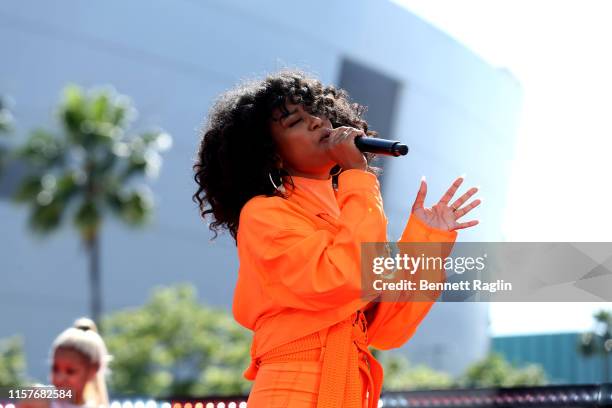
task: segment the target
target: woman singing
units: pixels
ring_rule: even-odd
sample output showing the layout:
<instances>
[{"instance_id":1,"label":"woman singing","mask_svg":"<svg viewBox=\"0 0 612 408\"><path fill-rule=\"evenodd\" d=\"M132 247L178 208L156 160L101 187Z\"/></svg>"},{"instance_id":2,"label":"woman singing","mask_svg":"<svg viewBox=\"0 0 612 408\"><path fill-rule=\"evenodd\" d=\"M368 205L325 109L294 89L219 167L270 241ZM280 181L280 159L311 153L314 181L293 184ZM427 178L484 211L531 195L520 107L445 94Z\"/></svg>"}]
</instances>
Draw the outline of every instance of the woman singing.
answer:
<instances>
[{"instance_id":1,"label":"woman singing","mask_svg":"<svg viewBox=\"0 0 612 408\"><path fill-rule=\"evenodd\" d=\"M195 195L202 217L212 214L211 230L227 229L236 241L240 264L233 302L233 313L237 322L254 332L251 354L252 362L243 375L254 382L248 401L248 407L377 407L383 376L382 368L367 346L383 349L398 348L408 340L434 302L377 302L362 296L361 242L387 242L387 223L375 169L367 165L372 157L359 151L353 142L356 136L375 136L362 116L364 107L350 103L345 92L333 86L325 86L307 74L297 71L282 71L260 80L242 84L220 96L211 110L202 137L194 170L198 189ZM426 182L422 182L400 242L429 242L454 243L458 229L475 226L479 221L459 222L460 218L479 204L480 199L465 204L477 191L475 187L450 204L451 200L463 180L458 178L433 208L425 208Z\"/></svg>"}]
</instances>

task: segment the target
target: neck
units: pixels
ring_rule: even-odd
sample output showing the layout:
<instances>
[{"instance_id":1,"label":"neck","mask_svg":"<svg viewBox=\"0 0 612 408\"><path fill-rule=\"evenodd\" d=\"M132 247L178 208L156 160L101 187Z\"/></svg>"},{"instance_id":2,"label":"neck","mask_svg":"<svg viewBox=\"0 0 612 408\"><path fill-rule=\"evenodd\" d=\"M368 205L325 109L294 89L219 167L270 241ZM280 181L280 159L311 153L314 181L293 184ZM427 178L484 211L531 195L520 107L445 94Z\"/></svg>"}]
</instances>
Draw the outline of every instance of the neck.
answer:
<instances>
[{"instance_id":1,"label":"neck","mask_svg":"<svg viewBox=\"0 0 612 408\"><path fill-rule=\"evenodd\" d=\"M79 393L75 393L74 397L72 400L73 404L78 405L83 405L85 402L82 391Z\"/></svg>"},{"instance_id":2,"label":"neck","mask_svg":"<svg viewBox=\"0 0 612 408\"><path fill-rule=\"evenodd\" d=\"M318 173L307 173L296 170L289 168L285 168L286 171L292 176L302 177L306 178L322 180L327 180L331 178L329 173L330 169L325 173L326 172Z\"/></svg>"}]
</instances>

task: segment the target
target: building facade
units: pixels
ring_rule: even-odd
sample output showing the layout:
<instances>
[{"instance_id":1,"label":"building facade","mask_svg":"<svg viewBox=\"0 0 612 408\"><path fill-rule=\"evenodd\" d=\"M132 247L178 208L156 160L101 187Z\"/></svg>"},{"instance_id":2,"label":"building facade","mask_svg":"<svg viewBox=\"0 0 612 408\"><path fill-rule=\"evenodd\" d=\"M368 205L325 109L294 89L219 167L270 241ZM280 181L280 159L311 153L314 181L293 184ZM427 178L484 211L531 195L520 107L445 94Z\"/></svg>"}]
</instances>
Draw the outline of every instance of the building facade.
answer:
<instances>
[{"instance_id":1,"label":"building facade","mask_svg":"<svg viewBox=\"0 0 612 408\"><path fill-rule=\"evenodd\" d=\"M501 354L511 363L520 366L531 363L540 364L544 370L551 384L591 384L611 381L605 378L604 359L602 355L584 356L579 351L581 333L554 333L552 334L509 336L497 336L492 339L492 351ZM612 367L612 355L608 354L608 367Z\"/></svg>"}]
</instances>

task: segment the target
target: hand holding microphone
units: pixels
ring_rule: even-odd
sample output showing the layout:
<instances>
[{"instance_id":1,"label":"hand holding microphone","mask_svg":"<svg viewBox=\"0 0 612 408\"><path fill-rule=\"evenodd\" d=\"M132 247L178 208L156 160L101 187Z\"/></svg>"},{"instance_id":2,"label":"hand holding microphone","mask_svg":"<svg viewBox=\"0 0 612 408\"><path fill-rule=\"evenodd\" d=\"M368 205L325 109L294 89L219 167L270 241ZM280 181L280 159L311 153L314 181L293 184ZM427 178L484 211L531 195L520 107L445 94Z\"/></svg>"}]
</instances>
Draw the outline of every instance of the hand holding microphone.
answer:
<instances>
[{"instance_id":1,"label":"hand holding microphone","mask_svg":"<svg viewBox=\"0 0 612 408\"><path fill-rule=\"evenodd\" d=\"M363 130L345 126L331 129L328 136L324 138L330 156L338 165L344 169L349 169L356 168L365 170L367 166L366 160L362 152L368 152L392 156L398 156L407 154L409 148L398 141L394 141L375 138L365 137Z\"/></svg>"},{"instance_id":2,"label":"hand holding microphone","mask_svg":"<svg viewBox=\"0 0 612 408\"><path fill-rule=\"evenodd\" d=\"M325 145L329 156L335 162L344 170L355 169L365 170L367 167L367 162L365 157L356 146L354 139L363 135L363 131L351 127L343 126L330 130L328 135L323 137L322 141Z\"/></svg>"}]
</instances>

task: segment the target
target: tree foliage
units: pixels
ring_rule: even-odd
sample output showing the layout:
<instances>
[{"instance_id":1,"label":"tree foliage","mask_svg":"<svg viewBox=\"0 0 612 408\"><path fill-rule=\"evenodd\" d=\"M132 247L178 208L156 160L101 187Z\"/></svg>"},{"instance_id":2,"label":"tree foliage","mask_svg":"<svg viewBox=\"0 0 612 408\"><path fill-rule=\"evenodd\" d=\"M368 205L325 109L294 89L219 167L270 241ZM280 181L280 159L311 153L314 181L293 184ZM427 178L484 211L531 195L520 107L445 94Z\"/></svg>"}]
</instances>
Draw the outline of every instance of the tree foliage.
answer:
<instances>
[{"instance_id":1,"label":"tree foliage","mask_svg":"<svg viewBox=\"0 0 612 408\"><path fill-rule=\"evenodd\" d=\"M402 391L422 389L442 389L451 387L453 384L453 380L451 376L445 372L437 371L424 365L416 365L412 366L407 358L400 354L389 352L385 352L379 357L384 369L384 389L387 391Z\"/></svg>"},{"instance_id":2,"label":"tree foliage","mask_svg":"<svg viewBox=\"0 0 612 408\"><path fill-rule=\"evenodd\" d=\"M128 128L135 115L135 110L129 98L110 89L101 89L86 91L75 85L66 87L58 112L60 127L58 132L42 129L33 131L24 145L18 148L18 156L29 164L29 173L23 181L15 197L18 202L28 203L31 210L30 224L34 230L41 232L54 231L70 211L74 223L85 240L97 232L106 210L130 224L141 224L148 219L153 198L143 185L135 185L132 181L134 176L144 173L153 176L157 174L161 161L160 152L170 147L172 138L161 130L130 135Z\"/></svg>"},{"instance_id":3,"label":"tree foliage","mask_svg":"<svg viewBox=\"0 0 612 408\"><path fill-rule=\"evenodd\" d=\"M516 367L508 362L502 355L495 353L489 353L484 359L473 364L466 371L457 381L457 385L461 387L503 387L526 386L534 386L545 385L547 381L545 373L542 367L536 364L530 364L523 367Z\"/></svg>"},{"instance_id":4,"label":"tree foliage","mask_svg":"<svg viewBox=\"0 0 612 408\"><path fill-rule=\"evenodd\" d=\"M113 357L111 367L110 388L113 393L119 395L143 395L155 397L246 394L252 384L241 377L250 360L250 333L236 324L227 312L202 306L197 300L195 290L190 285L179 286L155 290L149 301L142 307L112 314L103 321L106 342Z\"/></svg>"},{"instance_id":5,"label":"tree foliage","mask_svg":"<svg viewBox=\"0 0 612 408\"><path fill-rule=\"evenodd\" d=\"M586 332L581 335L578 345L579 352L586 357L598 356L602 359L603 377L603 381L610 382L610 357L612 354L612 312L607 310L600 310L595 313L593 317L595 321L595 328L591 331Z\"/></svg>"},{"instance_id":6,"label":"tree foliage","mask_svg":"<svg viewBox=\"0 0 612 408\"><path fill-rule=\"evenodd\" d=\"M20 387L25 386L27 382L26 373L26 366L23 348L23 340L18 336L12 337L0 340L0 387Z\"/></svg>"},{"instance_id":7,"label":"tree foliage","mask_svg":"<svg viewBox=\"0 0 612 408\"><path fill-rule=\"evenodd\" d=\"M424 365L412 366L406 358L400 355L390 353L381 357L385 373L385 379L384 386L387 391L398 391L422 389L471 388L500 387L529 386L545 385L547 381L544 371L540 365L530 364L524 367L516 367L512 365L499 354L491 353L481 360L474 363L467 368L464 373L456 378L451 377L448 373L434 370Z\"/></svg>"}]
</instances>

